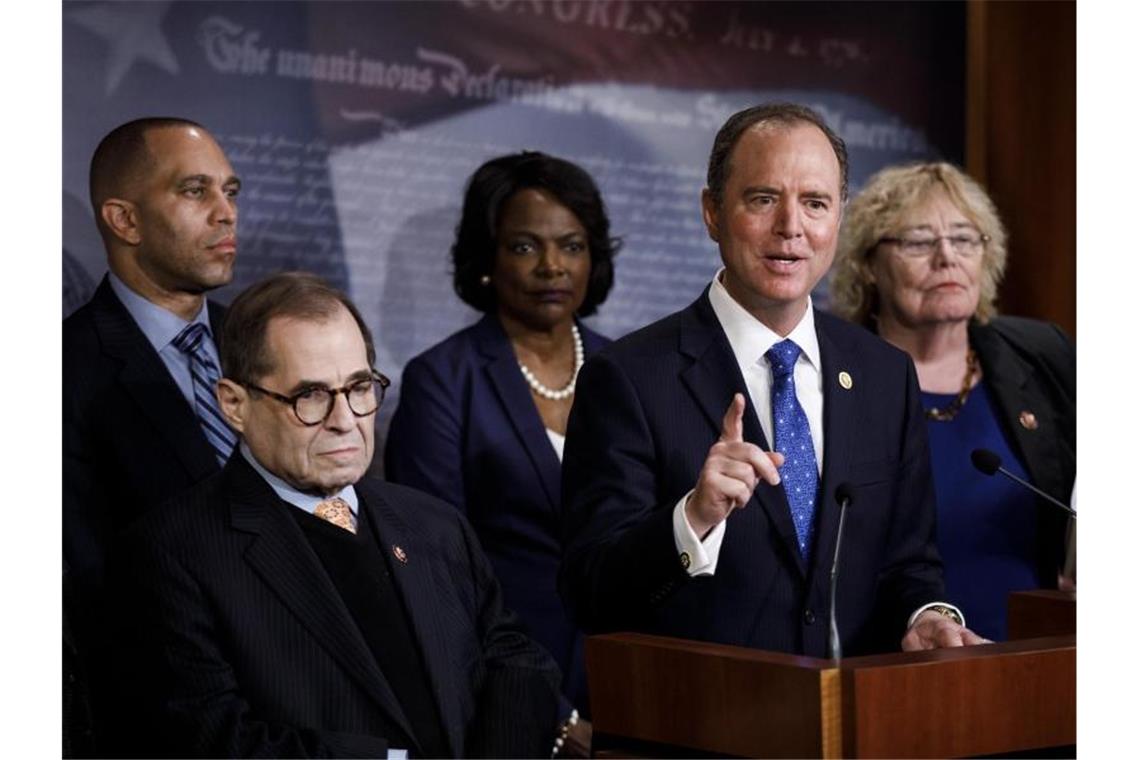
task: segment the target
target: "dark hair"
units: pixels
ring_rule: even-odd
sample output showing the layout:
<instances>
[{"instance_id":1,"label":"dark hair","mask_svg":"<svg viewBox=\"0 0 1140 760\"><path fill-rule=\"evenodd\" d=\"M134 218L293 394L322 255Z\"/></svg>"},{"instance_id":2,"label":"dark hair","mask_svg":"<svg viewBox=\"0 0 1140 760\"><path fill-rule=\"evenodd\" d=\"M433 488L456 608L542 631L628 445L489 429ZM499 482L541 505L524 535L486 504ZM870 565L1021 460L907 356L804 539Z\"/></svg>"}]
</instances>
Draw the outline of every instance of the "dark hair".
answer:
<instances>
[{"instance_id":1,"label":"dark hair","mask_svg":"<svg viewBox=\"0 0 1140 760\"><path fill-rule=\"evenodd\" d=\"M482 312L492 311L496 303L494 290L480 282L483 276L491 274L494 267L497 247L496 238L502 210L507 200L523 189L539 189L547 191L576 216L586 230L590 254L591 268L586 296L578 312L580 316L592 315L607 296L613 284L613 259L621 245L621 240L609 236L610 225L599 190L588 173L573 163L539 152L525 151L489 160L477 169L468 182L462 213L451 252L454 267L453 282L456 293L463 301Z\"/></svg>"},{"instance_id":2,"label":"dark hair","mask_svg":"<svg viewBox=\"0 0 1140 760\"><path fill-rule=\"evenodd\" d=\"M358 310L345 294L315 275L304 272L283 272L249 286L237 296L228 308L222 328L219 350L223 375L234 382L245 384L257 382L274 370L273 358L267 355L266 334L269 322L275 317L290 317L303 320L324 321L336 315L338 303L349 311L360 330L366 346L369 366L374 365L375 353L372 337Z\"/></svg>"},{"instance_id":3,"label":"dark hair","mask_svg":"<svg viewBox=\"0 0 1140 760\"><path fill-rule=\"evenodd\" d=\"M176 117L148 117L134 120L118 126L102 139L94 152L89 168L89 195L96 219L101 219L100 207L105 199L118 194L125 183L133 179L154 160L146 145L146 133L156 129L178 127L205 129L199 123Z\"/></svg>"},{"instance_id":4,"label":"dark hair","mask_svg":"<svg viewBox=\"0 0 1140 760\"><path fill-rule=\"evenodd\" d=\"M723 193L731 170L730 159L734 148L744 132L758 124L774 124L789 126L801 123L812 124L821 130L829 141L839 162L841 177L840 199L846 201L848 194L848 157L845 143L824 121L822 117L813 109L794 103L776 102L757 105L738 112L731 116L718 131L710 154L707 177L707 186L715 205L719 207L723 199Z\"/></svg>"}]
</instances>

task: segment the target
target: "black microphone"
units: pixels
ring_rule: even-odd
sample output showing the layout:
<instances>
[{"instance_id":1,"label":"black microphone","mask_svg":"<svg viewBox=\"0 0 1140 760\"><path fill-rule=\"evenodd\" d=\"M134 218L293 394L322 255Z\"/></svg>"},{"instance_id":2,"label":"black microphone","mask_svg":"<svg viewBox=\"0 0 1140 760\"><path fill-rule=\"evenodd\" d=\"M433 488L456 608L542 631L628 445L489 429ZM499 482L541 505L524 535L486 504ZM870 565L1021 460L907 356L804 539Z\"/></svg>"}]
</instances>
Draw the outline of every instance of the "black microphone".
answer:
<instances>
[{"instance_id":1,"label":"black microphone","mask_svg":"<svg viewBox=\"0 0 1140 760\"><path fill-rule=\"evenodd\" d=\"M1001 466L1002 462L999 455L989 449L975 449L971 454L971 460L976 469L988 476L999 473L1023 486L1069 514L1072 518L1076 520L1076 512L1070 507L1005 469Z\"/></svg>"},{"instance_id":2,"label":"black microphone","mask_svg":"<svg viewBox=\"0 0 1140 760\"><path fill-rule=\"evenodd\" d=\"M847 482L843 482L835 490L835 500L839 504L840 512L830 578L829 619L829 652L832 659L838 662L842 657L842 649L838 629L836 613L837 582L840 553L847 509L852 500L852 486Z\"/></svg>"}]
</instances>

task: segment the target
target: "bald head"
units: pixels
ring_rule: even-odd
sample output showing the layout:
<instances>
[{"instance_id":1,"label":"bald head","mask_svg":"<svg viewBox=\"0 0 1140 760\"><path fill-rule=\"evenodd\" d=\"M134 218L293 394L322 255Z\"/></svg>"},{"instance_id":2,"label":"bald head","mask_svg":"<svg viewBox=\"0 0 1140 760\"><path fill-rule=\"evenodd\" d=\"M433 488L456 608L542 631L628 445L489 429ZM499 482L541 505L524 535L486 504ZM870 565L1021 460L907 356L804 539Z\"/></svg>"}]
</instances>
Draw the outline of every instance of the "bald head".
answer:
<instances>
[{"instance_id":1,"label":"bald head","mask_svg":"<svg viewBox=\"0 0 1140 760\"><path fill-rule=\"evenodd\" d=\"M200 307L205 292L229 283L237 250L237 198L241 184L218 142L201 126L183 119L145 119L127 123L110 133L97 148L91 164L90 191L98 226L106 249L109 268L131 291L189 320Z\"/></svg>"},{"instance_id":2,"label":"bald head","mask_svg":"<svg viewBox=\"0 0 1140 760\"><path fill-rule=\"evenodd\" d=\"M155 160L147 146L147 134L154 130L174 128L195 128L205 132L205 128L195 122L185 119L170 117L149 117L128 122L114 129L101 140L92 158L89 175L89 187L90 199L97 220L102 227L101 210L104 201L110 198L123 197L128 189L154 168Z\"/></svg>"}]
</instances>

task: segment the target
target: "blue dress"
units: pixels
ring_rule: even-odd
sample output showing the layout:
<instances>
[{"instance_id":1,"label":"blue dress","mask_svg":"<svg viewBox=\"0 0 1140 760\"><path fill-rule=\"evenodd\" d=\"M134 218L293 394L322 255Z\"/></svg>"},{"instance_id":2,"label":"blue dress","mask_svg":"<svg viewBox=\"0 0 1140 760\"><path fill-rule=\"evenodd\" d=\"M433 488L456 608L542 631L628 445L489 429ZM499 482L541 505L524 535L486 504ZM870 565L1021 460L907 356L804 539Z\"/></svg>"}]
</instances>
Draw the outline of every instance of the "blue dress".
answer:
<instances>
[{"instance_id":1,"label":"blue dress","mask_svg":"<svg viewBox=\"0 0 1140 760\"><path fill-rule=\"evenodd\" d=\"M1001 475L987 476L974 469L969 456L975 448L987 448L1000 455L1004 468L1024 479L1029 479L1022 462L1012 449L999 423L1000 413L984 381L973 388L958 415L950 422L927 420L937 503L937 544L943 559L947 600L962 608L968 628L995 641L1007 639L1007 597L1011 592L1038 588L1037 563L1037 515L1034 495ZM921 393L924 407L946 408L957 394Z\"/></svg>"}]
</instances>

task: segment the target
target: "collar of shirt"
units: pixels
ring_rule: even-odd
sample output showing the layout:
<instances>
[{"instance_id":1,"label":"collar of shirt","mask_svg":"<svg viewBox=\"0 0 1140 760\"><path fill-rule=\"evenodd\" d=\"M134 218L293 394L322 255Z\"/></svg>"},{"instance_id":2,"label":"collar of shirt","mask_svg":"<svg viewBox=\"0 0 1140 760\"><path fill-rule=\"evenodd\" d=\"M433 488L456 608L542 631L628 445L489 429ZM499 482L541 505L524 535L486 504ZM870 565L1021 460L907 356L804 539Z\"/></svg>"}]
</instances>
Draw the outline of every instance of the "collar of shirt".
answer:
<instances>
[{"instance_id":1,"label":"collar of shirt","mask_svg":"<svg viewBox=\"0 0 1140 760\"><path fill-rule=\"evenodd\" d=\"M239 446L240 452L253 468L268 484L282 500L313 515L318 504L330 498L338 497L348 503L354 516L358 515L358 497L352 484L348 485L332 496L317 496L299 491L295 488L267 470L257 461L243 439Z\"/></svg>"},{"instance_id":2,"label":"collar of shirt","mask_svg":"<svg viewBox=\"0 0 1140 760\"><path fill-rule=\"evenodd\" d=\"M769 445L774 439L771 404L771 371L764 354L776 343L785 339L763 324L732 298L721 282L722 268L714 278L709 291L710 303L725 333L746 385L753 409ZM815 330L812 303L809 297L805 314L787 337L797 343L802 351L794 369L796 396L808 420L817 467L822 472L824 450L822 368L818 338Z\"/></svg>"},{"instance_id":3,"label":"collar of shirt","mask_svg":"<svg viewBox=\"0 0 1140 760\"><path fill-rule=\"evenodd\" d=\"M112 289L156 351L160 352L173 341L188 324L199 323L204 325L212 341L213 337L208 317L208 306L204 298L201 308L195 317L189 322L169 311L151 302L134 292L113 273L109 273L109 281Z\"/></svg>"},{"instance_id":4,"label":"collar of shirt","mask_svg":"<svg viewBox=\"0 0 1140 760\"><path fill-rule=\"evenodd\" d=\"M754 364L774 345L786 338L794 341L801 349L801 358L806 359L817 373L821 371L820 350L814 324L813 304L810 295L804 315L794 329L786 336L780 336L764 324L733 299L722 283L723 266L713 278L709 293L710 303L725 332L734 354L742 367Z\"/></svg>"}]
</instances>

